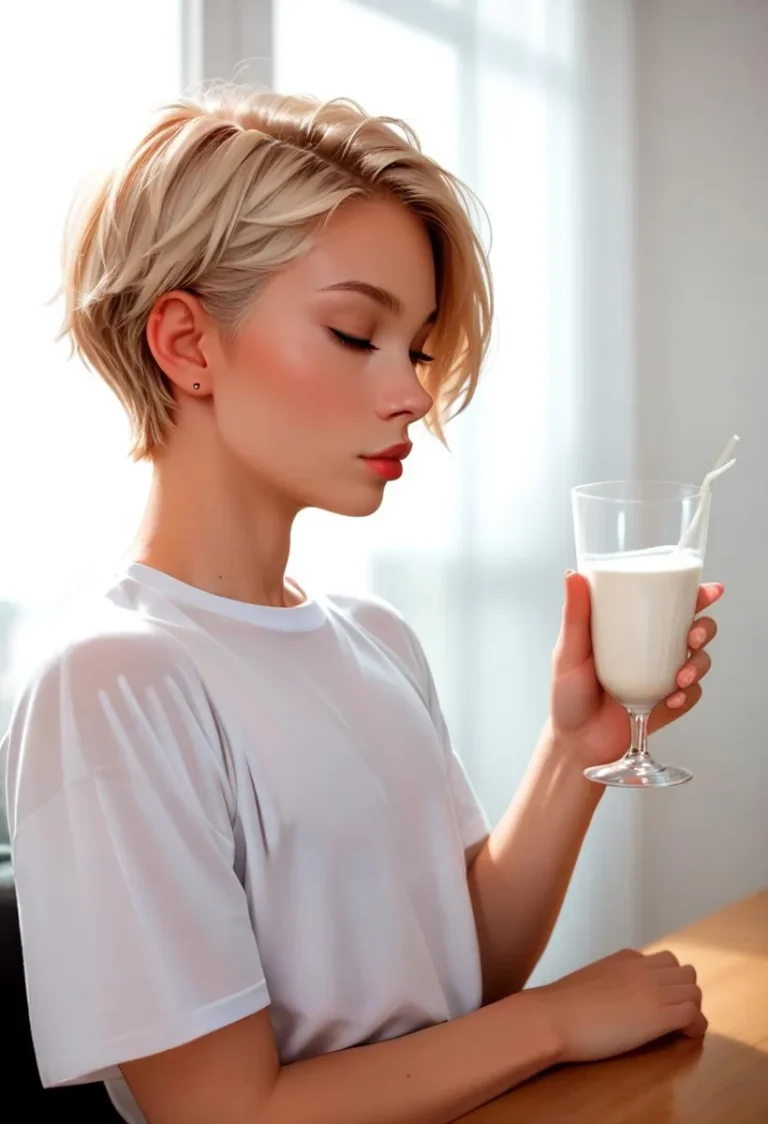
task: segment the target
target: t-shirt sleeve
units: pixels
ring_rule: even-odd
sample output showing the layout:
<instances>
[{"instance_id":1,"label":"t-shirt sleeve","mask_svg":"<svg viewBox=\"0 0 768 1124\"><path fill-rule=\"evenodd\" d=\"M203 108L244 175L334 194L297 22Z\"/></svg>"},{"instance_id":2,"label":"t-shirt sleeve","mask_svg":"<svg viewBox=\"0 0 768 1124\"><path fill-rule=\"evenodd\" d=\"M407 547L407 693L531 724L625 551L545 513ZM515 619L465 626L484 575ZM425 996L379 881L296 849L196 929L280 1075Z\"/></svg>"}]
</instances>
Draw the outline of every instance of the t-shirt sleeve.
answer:
<instances>
[{"instance_id":1,"label":"t-shirt sleeve","mask_svg":"<svg viewBox=\"0 0 768 1124\"><path fill-rule=\"evenodd\" d=\"M13 855L33 1037L43 1084L47 1086L115 1077L120 1063L178 1046L256 1012L270 1003L244 890L235 873L232 796L218 726L201 683L164 637L128 635L90 640L54 660L27 689L16 709L8 740L8 800L11 810Z\"/></svg>"},{"instance_id":2,"label":"t-shirt sleeve","mask_svg":"<svg viewBox=\"0 0 768 1124\"><path fill-rule=\"evenodd\" d=\"M465 850L486 838L489 833L489 822L460 758L452 746L450 737L434 684L430 675L432 694L430 705L430 711L441 738L446 753L449 784L459 827L462 843Z\"/></svg>"}]
</instances>

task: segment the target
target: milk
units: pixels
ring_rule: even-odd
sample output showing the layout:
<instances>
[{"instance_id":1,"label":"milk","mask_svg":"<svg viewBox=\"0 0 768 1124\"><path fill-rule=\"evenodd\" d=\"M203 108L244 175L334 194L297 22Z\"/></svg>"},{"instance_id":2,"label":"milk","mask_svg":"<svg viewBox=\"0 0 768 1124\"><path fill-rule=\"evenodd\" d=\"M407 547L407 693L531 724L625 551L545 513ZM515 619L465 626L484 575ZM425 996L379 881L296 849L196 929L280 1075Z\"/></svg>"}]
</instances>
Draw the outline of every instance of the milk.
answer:
<instances>
[{"instance_id":1,"label":"milk","mask_svg":"<svg viewBox=\"0 0 768 1124\"><path fill-rule=\"evenodd\" d=\"M647 710L676 689L676 676L688 656L687 637L694 615L702 568L700 557L690 551L664 547L652 551L624 553L583 560L580 568L590 583L592 603L592 639L598 677L605 688L624 705L636 710Z\"/></svg>"}]
</instances>

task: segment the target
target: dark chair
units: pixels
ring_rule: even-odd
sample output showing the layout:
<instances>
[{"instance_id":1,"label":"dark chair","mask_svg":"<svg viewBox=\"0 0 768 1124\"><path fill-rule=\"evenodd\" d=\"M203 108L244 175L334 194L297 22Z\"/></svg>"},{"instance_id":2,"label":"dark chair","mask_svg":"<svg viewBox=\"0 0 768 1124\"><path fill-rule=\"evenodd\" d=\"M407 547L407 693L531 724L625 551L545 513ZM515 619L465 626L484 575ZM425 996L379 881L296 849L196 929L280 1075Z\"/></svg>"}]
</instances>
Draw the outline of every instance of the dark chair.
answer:
<instances>
[{"instance_id":1,"label":"dark chair","mask_svg":"<svg viewBox=\"0 0 768 1124\"><path fill-rule=\"evenodd\" d=\"M7 856L0 849L0 1017L2 1021L4 1045L0 1051L0 1087L6 1106L10 1103L16 1106L16 1119L35 1120L42 1124L72 1120L80 1124L121 1124L122 1119L112 1105L101 1083L46 1090L41 1085L33 1049L26 998L22 952L12 868Z\"/></svg>"}]
</instances>

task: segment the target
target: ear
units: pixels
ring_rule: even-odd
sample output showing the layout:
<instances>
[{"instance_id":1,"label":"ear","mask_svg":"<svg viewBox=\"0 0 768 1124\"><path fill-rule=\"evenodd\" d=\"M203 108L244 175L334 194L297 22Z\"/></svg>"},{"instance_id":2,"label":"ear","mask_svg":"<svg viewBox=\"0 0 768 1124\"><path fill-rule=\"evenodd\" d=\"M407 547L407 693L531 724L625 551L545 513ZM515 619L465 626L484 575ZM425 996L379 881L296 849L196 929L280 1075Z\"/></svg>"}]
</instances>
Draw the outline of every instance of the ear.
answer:
<instances>
[{"instance_id":1,"label":"ear","mask_svg":"<svg viewBox=\"0 0 768 1124\"><path fill-rule=\"evenodd\" d=\"M146 328L147 343L158 366L178 390L200 397L211 393L211 374L208 356L211 339L211 319L196 296L183 290L174 290L159 297L151 309Z\"/></svg>"}]
</instances>

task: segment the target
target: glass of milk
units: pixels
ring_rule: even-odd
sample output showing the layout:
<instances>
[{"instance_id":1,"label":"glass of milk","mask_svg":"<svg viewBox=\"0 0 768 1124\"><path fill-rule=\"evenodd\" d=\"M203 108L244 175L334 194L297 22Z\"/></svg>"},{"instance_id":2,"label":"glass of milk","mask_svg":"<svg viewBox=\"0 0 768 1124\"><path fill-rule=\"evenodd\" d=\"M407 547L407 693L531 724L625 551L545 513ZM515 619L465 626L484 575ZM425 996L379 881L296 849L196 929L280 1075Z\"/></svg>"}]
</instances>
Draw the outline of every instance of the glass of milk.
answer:
<instances>
[{"instance_id":1,"label":"glass of milk","mask_svg":"<svg viewBox=\"0 0 768 1124\"><path fill-rule=\"evenodd\" d=\"M606 785L639 787L676 785L692 778L689 769L658 764L647 751L647 721L653 706L677 691L676 676L688 657L687 637L693 621L704 558L709 510L709 494L703 500L705 508L684 549L677 546L685 530L690 527L701 498L700 486L650 481L597 483L574 488L572 498L578 569L588 580L591 593L591 632L597 675L603 687L628 710L633 728L632 747L620 761L584 770L587 778Z\"/></svg>"}]
</instances>

